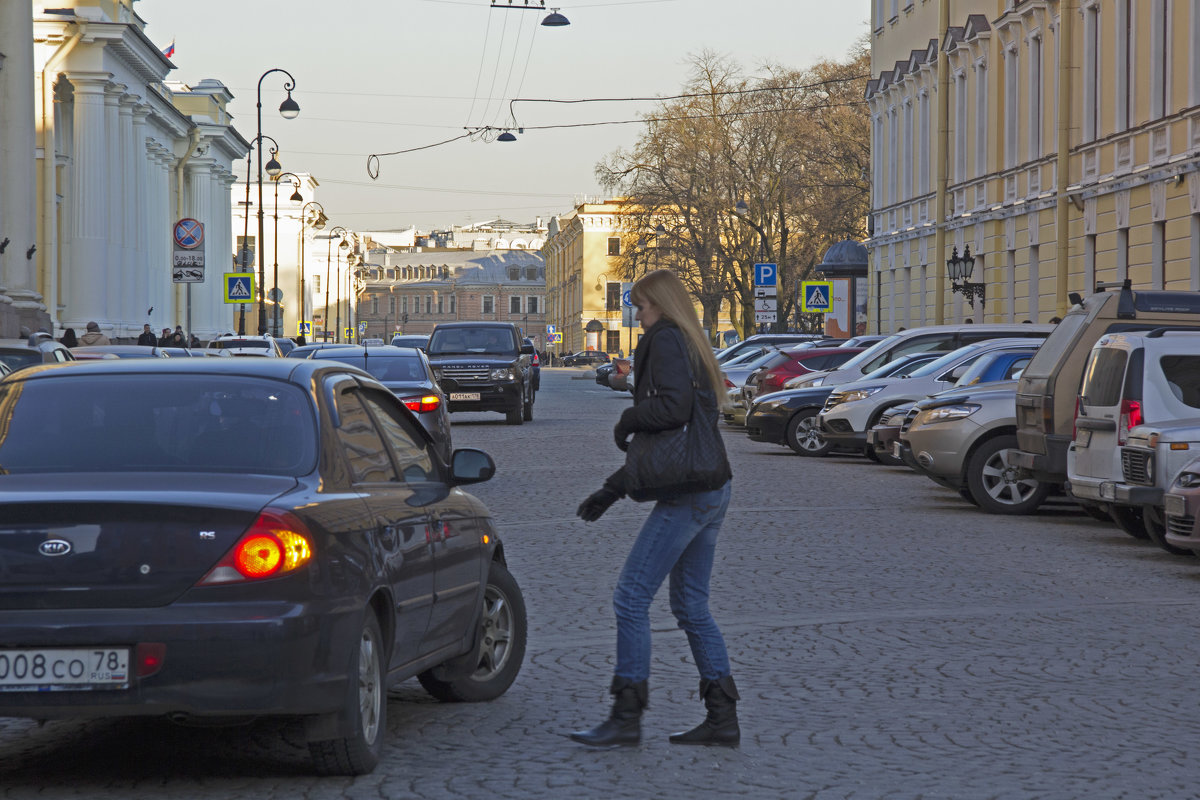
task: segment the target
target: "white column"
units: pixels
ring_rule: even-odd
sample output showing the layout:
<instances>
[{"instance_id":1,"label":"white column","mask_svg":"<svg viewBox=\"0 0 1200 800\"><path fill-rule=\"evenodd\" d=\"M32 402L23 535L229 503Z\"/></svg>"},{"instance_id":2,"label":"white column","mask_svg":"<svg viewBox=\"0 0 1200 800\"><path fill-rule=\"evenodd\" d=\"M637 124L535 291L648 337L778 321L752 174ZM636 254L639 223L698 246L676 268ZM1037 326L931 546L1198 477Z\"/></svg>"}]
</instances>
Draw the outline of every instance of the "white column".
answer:
<instances>
[{"instance_id":1,"label":"white column","mask_svg":"<svg viewBox=\"0 0 1200 800\"><path fill-rule=\"evenodd\" d=\"M212 181L213 163L206 156L191 159L185 170L187 183L185 215L200 221L205 227L204 241L199 249L204 251L206 270L208 265L214 263L214 249L210 233L213 224ZM203 305L203 285L191 285L191 298L193 322L197 319L197 313ZM177 323L186 326L187 304L187 290L185 285L182 291Z\"/></svg>"},{"instance_id":2,"label":"white column","mask_svg":"<svg viewBox=\"0 0 1200 800\"><path fill-rule=\"evenodd\" d=\"M74 153L71 184L68 188L67 236L71 239L69 269L70 279L66 282L64 327L74 327L80 335L87 321L107 319L108 311L105 281L108 272L109 252L108 238L110 205L108 172L110 159L107 137L105 88L108 83L108 74L74 73L68 76L74 87Z\"/></svg>"},{"instance_id":3,"label":"white column","mask_svg":"<svg viewBox=\"0 0 1200 800\"><path fill-rule=\"evenodd\" d=\"M135 328L134 336L140 335L142 323L150 321L145 312L151 307L150 261L152 249L148 224L151 193L151 154L148 147L146 132L146 123L150 109L142 104L135 104L132 109L132 149L133 165L132 196L127 199L130 204L131 214L129 229L133 246L133 257L130 263L130 269L134 276L130 299L132 315L130 321Z\"/></svg>"},{"instance_id":4,"label":"white column","mask_svg":"<svg viewBox=\"0 0 1200 800\"><path fill-rule=\"evenodd\" d=\"M102 323L102 330L111 337L120 335L118 327L121 317L124 282L123 258L124 210L122 206L123 196L123 135L121 115L121 99L126 85L109 83L104 98L104 119L106 154L108 162L106 172L107 185L102 196L108 205L108 224L105 234L107 241L107 257L105 273L102 278L104 287L105 305L104 320L95 320Z\"/></svg>"}]
</instances>

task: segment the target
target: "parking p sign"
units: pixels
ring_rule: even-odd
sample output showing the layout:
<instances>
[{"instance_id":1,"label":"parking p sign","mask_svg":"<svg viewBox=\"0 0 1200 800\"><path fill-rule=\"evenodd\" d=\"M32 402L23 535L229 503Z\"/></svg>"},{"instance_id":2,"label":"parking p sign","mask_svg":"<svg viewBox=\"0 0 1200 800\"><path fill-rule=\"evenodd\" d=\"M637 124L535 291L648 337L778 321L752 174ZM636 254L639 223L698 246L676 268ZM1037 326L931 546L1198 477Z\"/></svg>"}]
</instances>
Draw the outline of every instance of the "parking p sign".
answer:
<instances>
[{"instance_id":1,"label":"parking p sign","mask_svg":"<svg viewBox=\"0 0 1200 800\"><path fill-rule=\"evenodd\" d=\"M754 265L755 277L754 282L756 286L777 286L777 265L774 263L757 263Z\"/></svg>"}]
</instances>

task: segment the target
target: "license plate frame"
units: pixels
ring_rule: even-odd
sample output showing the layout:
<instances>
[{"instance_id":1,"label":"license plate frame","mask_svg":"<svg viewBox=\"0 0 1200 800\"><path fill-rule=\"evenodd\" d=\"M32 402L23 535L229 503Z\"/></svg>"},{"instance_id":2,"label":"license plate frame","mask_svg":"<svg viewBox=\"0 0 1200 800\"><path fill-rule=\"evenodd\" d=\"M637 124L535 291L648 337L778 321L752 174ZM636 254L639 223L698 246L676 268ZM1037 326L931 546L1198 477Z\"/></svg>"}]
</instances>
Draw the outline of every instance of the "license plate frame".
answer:
<instances>
[{"instance_id":1,"label":"license plate frame","mask_svg":"<svg viewBox=\"0 0 1200 800\"><path fill-rule=\"evenodd\" d=\"M449 400L453 402L478 402L481 398L481 393L477 392L453 392L449 394Z\"/></svg>"},{"instance_id":2,"label":"license plate frame","mask_svg":"<svg viewBox=\"0 0 1200 800\"><path fill-rule=\"evenodd\" d=\"M96 646L75 648L0 648L0 692L121 690L130 688L130 666L131 654L129 648Z\"/></svg>"},{"instance_id":3,"label":"license plate frame","mask_svg":"<svg viewBox=\"0 0 1200 800\"><path fill-rule=\"evenodd\" d=\"M1181 517L1185 516L1186 512L1186 503L1185 498L1179 495L1164 494L1164 505L1165 513L1170 516Z\"/></svg>"}]
</instances>

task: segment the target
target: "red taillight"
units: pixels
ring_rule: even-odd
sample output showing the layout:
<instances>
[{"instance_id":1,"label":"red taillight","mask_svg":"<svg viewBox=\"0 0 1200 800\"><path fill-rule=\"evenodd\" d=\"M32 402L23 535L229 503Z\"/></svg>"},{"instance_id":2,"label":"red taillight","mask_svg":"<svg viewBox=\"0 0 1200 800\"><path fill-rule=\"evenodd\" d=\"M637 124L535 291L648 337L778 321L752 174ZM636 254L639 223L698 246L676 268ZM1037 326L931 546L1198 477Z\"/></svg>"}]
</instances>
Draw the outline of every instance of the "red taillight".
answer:
<instances>
[{"instance_id":1,"label":"red taillight","mask_svg":"<svg viewBox=\"0 0 1200 800\"><path fill-rule=\"evenodd\" d=\"M725 380L725 384L726 388L736 388L736 386L731 380L726 377Z\"/></svg>"},{"instance_id":2,"label":"red taillight","mask_svg":"<svg viewBox=\"0 0 1200 800\"><path fill-rule=\"evenodd\" d=\"M1077 437L1077 421L1079 414L1080 399L1077 395L1076 399L1074 411L1072 435L1073 442Z\"/></svg>"},{"instance_id":3,"label":"red taillight","mask_svg":"<svg viewBox=\"0 0 1200 800\"><path fill-rule=\"evenodd\" d=\"M135 662L136 674L140 679L154 674L160 670L165 660L166 643L137 643L135 651Z\"/></svg>"},{"instance_id":4,"label":"red taillight","mask_svg":"<svg viewBox=\"0 0 1200 800\"><path fill-rule=\"evenodd\" d=\"M1118 445L1125 445L1126 437L1130 429L1144 423L1141 402L1136 400L1122 399L1118 429Z\"/></svg>"},{"instance_id":5,"label":"red taillight","mask_svg":"<svg viewBox=\"0 0 1200 800\"><path fill-rule=\"evenodd\" d=\"M532 359L532 366L540 366L540 361L539 356L534 352Z\"/></svg>"},{"instance_id":6,"label":"red taillight","mask_svg":"<svg viewBox=\"0 0 1200 800\"><path fill-rule=\"evenodd\" d=\"M423 396L405 398L403 401L407 408L412 411L418 413L423 413L437 410L440 405L441 401L439 397L435 395L427 395Z\"/></svg>"},{"instance_id":7,"label":"red taillight","mask_svg":"<svg viewBox=\"0 0 1200 800\"><path fill-rule=\"evenodd\" d=\"M197 585L209 585L248 581L274 577L293 571L308 562L312 556L311 534L303 523L290 512L267 509L262 512L254 523L242 536L234 546Z\"/></svg>"}]
</instances>

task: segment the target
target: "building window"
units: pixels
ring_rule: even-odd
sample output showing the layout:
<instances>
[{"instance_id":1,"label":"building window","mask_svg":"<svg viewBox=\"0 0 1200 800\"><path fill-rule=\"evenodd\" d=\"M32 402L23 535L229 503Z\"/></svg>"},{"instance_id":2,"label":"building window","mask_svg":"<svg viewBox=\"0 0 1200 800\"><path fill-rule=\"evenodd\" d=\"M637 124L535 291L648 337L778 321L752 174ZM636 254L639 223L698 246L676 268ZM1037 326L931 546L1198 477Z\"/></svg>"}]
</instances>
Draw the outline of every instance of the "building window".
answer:
<instances>
[{"instance_id":1,"label":"building window","mask_svg":"<svg viewBox=\"0 0 1200 800\"><path fill-rule=\"evenodd\" d=\"M1004 145L1005 157L1004 162L1006 167L1014 167L1019 163L1018 142L1018 123L1019 107L1018 100L1020 91L1019 82L1019 66L1016 48L1005 51Z\"/></svg>"},{"instance_id":2,"label":"building window","mask_svg":"<svg viewBox=\"0 0 1200 800\"><path fill-rule=\"evenodd\" d=\"M379 298L375 295L371 300L371 312L372 316L378 316L379 312Z\"/></svg>"},{"instance_id":3,"label":"building window","mask_svg":"<svg viewBox=\"0 0 1200 800\"><path fill-rule=\"evenodd\" d=\"M1116 41L1115 94L1116 105L1115 116L1115 130L1119 132L1127 130L1131 124L1131 105L1132 59L1134 44L1134 34L1132 26L1131 8L1133 0L1118 0L1116 7Z\"/></svg>"},{"instance_id":4,"label":"building window","mask_svg":"<svg viewBox=\"0 0 1200 800\"><path fill-rule=\"evenodd\" d=\"M920 125L918 167L918 190L921 195L928 193L930 189L930 170L931 134L930 127L931 121L929 95L928 91L922 91L920 95L919 126Z\"/></svg>"},{"instance_id":5,"label":"building window","mask_svg":"<svg viewBox=\"0 0 1200 800\"><path fill-rule=\"evenodd\" d=\"M403 294L400 299L400 307L401 313L407 315L409 309L408 296Z\"/></svg>"},{"instance_id":6,"label":"building window","mask_svg":"<svg viewBox=\"0 0 1200 800\"><path fill-rule=\"evenodd\" d=\"M539 313L539 298L536 296L528 296L526 299L528 313L533 314Z\"/></svg>"},{"instance_id":7,"label":"building window","mask_svg":"<svg viewBox=\"0 0 1200 800\"><path fill-rule=\"evenodd\" d=\"M611 353L616 352L620 350L620 342L621 330L608 330L606 333L606 342L605 351Z\"/></svg>"},{"instance_id":8,"label":"building window","mask_svg":"<svg viewBox=\"0 0 1200 800\"><path fill-rule=\"evenodd\" d=\"M426 315L432 315L433 304L432 299L433 301L432 295L425 295L425 304L424 309Z\"/></svg>"},{"instance_id":9,"label":"building window","mask_svg":"<svg viewBox=\"0 0 1200 800\"><path fill-rule=\"evenodd\" d=\"M618 282L608 282L606 285L606 302L605 309L608 311L617 311L621 309L621 284Z\"/></svg>"},{"instance_id":10,"label":"building window","mask_svg":"<svg viewBox=\"0 0 1200 800\"><path fill-rule=\"evenodd\" d=\"M321 276L318 274L314 274L312 277L313 290L315 294L319 294L321 291Z\"/></svg>"},{"instance_id":11,"label":"building window","mask_svg":"<svg viewBox=\"0 0 1200 800\"><path fill-rule=\"evenodd\" d=\"M396 299L394 295L389 295L388 311L389 315L396 313Z\"/></svg>"},{"instance_id":12,"label":"building window","mask_svg":"<svg viewBox=\"0 0 1200 800\"><path fill-rule=\"evenodd\" d=\"M1039 35L1029 39L1029 97L1028 115L1029 125L1028 134L1028 160L1035 160L1042 156L1042 126L1044 97L1043 96L1043 55L1042 40Z\"/></svg>"},{"instance_id":13,"label":"building window","mask_svg":"<svg viewBox=\"0 0 1200 800\"><path fill-rule=\"evenodd\" d=\"M1151 74L1151 119L1160 119L1171 113L1170 93L1171 55L1171 32L1169 6L1169 0L1153 0L1152 7L1151 51L1152 55Z\"/></svg>"},{"instance_id":14,"label":"building window","mask_svg":"<svg viewBox=\"0 0 1200 800\"><path fill-rule=\"evenodd\" d=\"M610 237L608 240L608 256L620 256L620 241L619 237Z\"/></svg>"},{"instance_id":15,"label":"building window","mask_svg":"<svg viewBox=\"0 0 1200 800\"><path fill-rule=\"evenodd\" d=\"M456 295L450 295L448 299L449 303L448 313L452 315L456 314Z\"/></svg>"},{"instance_id":16,"label":"building window","mask_svg":"<svg viewBox=\"0 0 1200 800\"><path fill-rule=\"evenodd\" d=\"M988 171L987 157L988 103L988 72L985 64L979 62L976 66L975 103L975 119L974 176L979 177L986 175Z\"/></svg>"},{"instance_id":17,"label":"building window","mask_svg":"<svg viewBox=\"0 0 1200 800\"><path fill-rule=\"evenodd\" d=\"M521 314L521 296L510 296L510 303L509 314Z\"/></svg>"},{"instance_id":18,"label":"building window","mask_svg":"<svg viewBox=\"0 0 1200 800\"><path fill-rule=\"evenodd\" d=\"M482 313L486 315L491 315L495 313L495 297L491 295L484 295L482 298Z\"/></svg>"},{"instance_id":19,"label":"building window","mask_svg":"<svg viewBox=\"0 0 1200 800\"><path fill-rule=\"evenodd\" d=\"M237 236L237 251L234 255L236 264L244 270L248 270L253 265L255 257L255 236ZM248 248L248 251L243 259L242 248Z\"/></svg>"},{"instance_id":20,"label":"building window","mask_svg":"<svg viewBox=\"0 0 1200 800\"><path fill-rule=\"evenodd\" d=\"M441 315L445 313L444 302L444 298L440 293L437 297L436 308L437 314Z\"/></svg>"},{"instance_id":21,"label":"building window","mask_svg":"<svg viewBox=\"0 0 1200 800\"><path fill-rule=\"evenodd\" d=\"M915 188L913 182L913 166L914 118L912 102L910 98L904 104L904 126L903 130L904 142L903 148L904 160L903 194L906 199L915 195Z\"/></svg>"},{"instance_id":22,"label":"building window","mask_svg":"<svg viewBox=\"0 0 1200 800\"><path fill-rule=\"evenodd\" d=\"M888 191L887 196L889 205L895 204L897 200L897 178L898 174L897 165L898 145L897 138L897 111L893 105L888 112Z\"/></svg>"},{"instance_id":23,"label":"building window","mask_svg":"<svg viewBox=\"0 0 1200 800\"><path fill-rule=\"evenodd\" d=\"M965 72L960 72L955 75L955 111L954 152L954 181L960 183L966 180L967 174L967 143L968 111L967 82Z\"/></svg>"},{"instance_id":24,"label":"building window","mask_svg":"<svg viewBox=\"0 0 1200 800\"><path fill-rule=\"evenodd\" d=\"M1101 49L1100 36L1099 7L1092 6L1084 9L1083 100L1083 141L1094 141L1100 134L1099 116L1100 112L1099 94Z\"/></svg>"}]
</instances>

